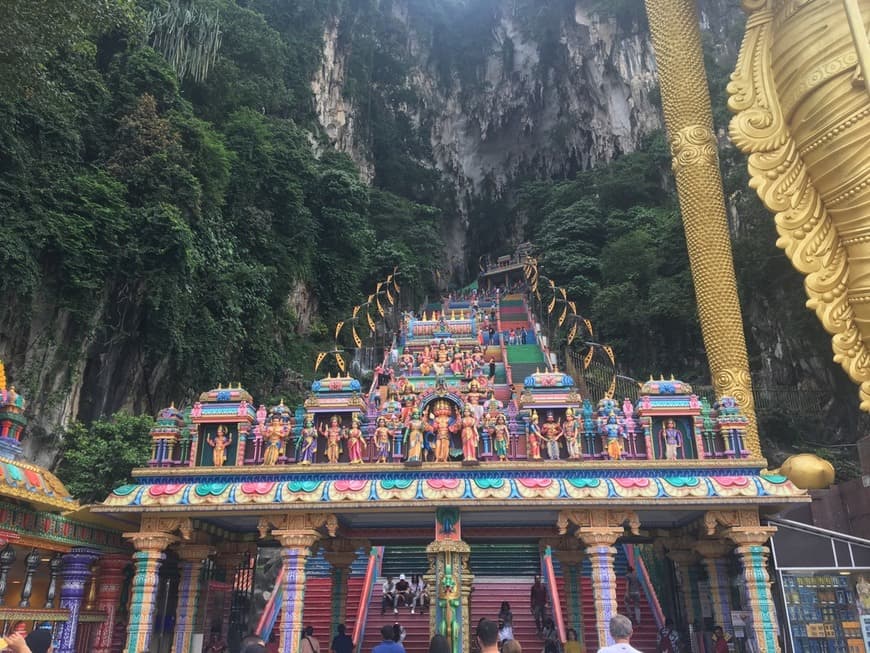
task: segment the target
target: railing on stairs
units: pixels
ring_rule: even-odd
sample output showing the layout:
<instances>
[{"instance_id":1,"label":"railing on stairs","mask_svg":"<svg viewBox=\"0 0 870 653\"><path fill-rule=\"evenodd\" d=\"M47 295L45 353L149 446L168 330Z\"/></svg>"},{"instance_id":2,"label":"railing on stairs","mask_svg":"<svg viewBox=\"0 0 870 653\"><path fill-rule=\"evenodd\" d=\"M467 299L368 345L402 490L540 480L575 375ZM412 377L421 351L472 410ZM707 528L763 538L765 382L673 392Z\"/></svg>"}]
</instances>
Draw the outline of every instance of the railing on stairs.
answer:
<instances>
[{"instance_id":1,"label":"railing on stairs","mask_svg":"<svg viewBox=\"0 0 870 653\"><path fill-rule=\"evenodd\" d=\"M638 554L633 544L625 544L624 549L628 563L634 568L645 594L652 609L653 615L659 629L663 628L665 619L661 605L652 583L645 563L641 555Z\"/></svg>"},{"instance_id":2,"label":"railing on stairs","mask_svg":"<svg viewBox=\"0 0 870 653\"><path fill-rule=\"evenodd\" d=\"M559 635L559 641L565 643L567 639L557 582L553 564L551 547L547 546L543 554L542 561L543 573L550 597L550 602L552 609L553 618Z\"/></svg>"},{"instance_id":3,"label":"railing on stairs","mask_svg":"<svg viewBox=\"0 0 870 653\"><path fill-rule=\"evenodd\" d=\"M282 564L275 582L272 594L267 602L263 613L260 619L255 632L265 641L269 641L273 629L277 620L281 605L283 592L284 568Z\"/></svg>"},{"instance_id":4,"label":"railing on stairs","mask_svg":"<svg viewBox=\"0 0 870 653\"><path fill-rule=\"evenodd\" d=\"M545 363L544 364L545 371L549 371L552 369L549 346L544 344L542 333L536 328L537 320L532 311L525 294L522 299L526 314L537 344L543 355Z\"/></svg>"},{"instance_id":5,"label":"railing on stairs","mask_svg":"<svg viewBox=\"0 0 870 653\"><path fill-rule=\"evenodd\" d=\"M369 606L371 601L373 588L376 580L380 574L380 570L383 560L384 550L384 546L376 546L371 548L368 563L359 601L352 639L355 644L356 653L361 653L365 632L365 624L367 619Z\"/></svg>"}]
</instances>

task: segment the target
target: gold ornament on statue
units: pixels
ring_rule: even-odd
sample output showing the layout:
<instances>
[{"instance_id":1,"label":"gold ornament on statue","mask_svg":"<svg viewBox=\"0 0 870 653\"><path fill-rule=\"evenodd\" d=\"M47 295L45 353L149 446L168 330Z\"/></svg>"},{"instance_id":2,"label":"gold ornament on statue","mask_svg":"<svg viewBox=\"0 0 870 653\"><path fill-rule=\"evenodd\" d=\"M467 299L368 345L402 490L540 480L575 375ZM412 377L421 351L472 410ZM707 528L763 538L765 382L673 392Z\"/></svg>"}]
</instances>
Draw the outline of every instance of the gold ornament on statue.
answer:
<instances>
[{"instance_id":1,"label":"gold ornament on statue","mask_svg":"<svg viewBox=\"0 0 870 653\"><path fill-rule=\"evenodd\" d=\"M731 139L747 155L751 184L769 210L773 211L779 236L777 243L804 277L808 308L814 311L832 337L834 358L860 387L861 409L870 411L870 189L870 46L867 31L870 14L870 0L806 0L798 4L790 0L743 0L749 18L737 66L728 87L730 108L736 113L730 124Z\"/></svg>"}]
</instances>

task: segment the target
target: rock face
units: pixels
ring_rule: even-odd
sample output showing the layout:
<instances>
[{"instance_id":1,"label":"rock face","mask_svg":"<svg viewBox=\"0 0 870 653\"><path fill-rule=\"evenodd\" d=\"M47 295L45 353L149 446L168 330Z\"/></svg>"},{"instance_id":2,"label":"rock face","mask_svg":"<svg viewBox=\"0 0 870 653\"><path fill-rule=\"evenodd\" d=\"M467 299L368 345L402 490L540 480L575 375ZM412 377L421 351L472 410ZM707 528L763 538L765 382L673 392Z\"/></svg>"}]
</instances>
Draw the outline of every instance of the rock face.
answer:
<instances>
[{"instance_id":1,"label":"rock face","mask_svg":"<svg viewBox=\"0 0 870 653\"><path fill-rule=\"evenodd\" d=\"M378 154L360 124L374 111L384 111L413 126L427 156L416 158L420 165L437 171L455 199L455 223L445 225L445 247L455 268L461 268L471 253L465 241L476 198L506 194L518 178L529 176L556 177L591 167L637 148L645 135L662 126L658 100L654 55L641 13L622 20L612 13L596 9L593 0L579 0L574 3L540 3L470 0L451 3L449 13L433 18L411 0L384 2L370 23L371 35L360 30L361 16L353 11L336 16L324 32L322 65L311 85L320 126L337 147L361 163L369 178L378 176ZM348 61L366 38L375 40L372 56L390 59L396 72L388 79L380 78L372 65L367 79L353 79ZM372 107L372 89L384 91L388 86L402 91L400 100ZM354 85L369 86L368 93L352 97L345 91ZM398 96L394 92L375 94L375 99Z\"/></svg>"}]
</instances>

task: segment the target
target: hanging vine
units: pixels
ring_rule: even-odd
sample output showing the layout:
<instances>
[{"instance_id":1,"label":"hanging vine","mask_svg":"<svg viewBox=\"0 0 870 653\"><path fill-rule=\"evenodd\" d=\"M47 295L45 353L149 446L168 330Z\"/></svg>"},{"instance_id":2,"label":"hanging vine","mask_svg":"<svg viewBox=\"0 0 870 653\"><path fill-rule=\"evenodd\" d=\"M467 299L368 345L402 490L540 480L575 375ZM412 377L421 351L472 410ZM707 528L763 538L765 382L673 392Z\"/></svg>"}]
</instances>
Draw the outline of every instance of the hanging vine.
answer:
<instances>
[{"instance_id":1,"label":"hanging vine","mask_svg":"<svg viewBox=\"0 0 870 653\"><path fill-rule=\"evenodd\" d=\"M189 77L198 82L204 81L215 62L221 45L222 36L219 13L211 14L189 2L182 0L173 0L163 12L157 7L148 14L146 24L150 44L165 57L172 66L180 79Z\"/></svg>"}]
</instances>

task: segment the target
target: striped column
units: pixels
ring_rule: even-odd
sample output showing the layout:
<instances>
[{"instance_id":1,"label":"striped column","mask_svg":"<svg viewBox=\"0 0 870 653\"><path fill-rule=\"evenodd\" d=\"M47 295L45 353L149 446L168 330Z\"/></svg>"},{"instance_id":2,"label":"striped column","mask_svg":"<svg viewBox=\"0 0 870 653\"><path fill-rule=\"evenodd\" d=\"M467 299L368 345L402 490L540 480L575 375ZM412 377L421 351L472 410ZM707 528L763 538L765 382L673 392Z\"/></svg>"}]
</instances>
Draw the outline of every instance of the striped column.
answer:
<instances>
[{"instance_id":1,"label":"striped column","mask_svg":"<svg viewBox=\"0 0 870 653\"><path fill-rule=\"evenodd\" d=\"M586 547L585 551L590 560L592 567L593 594L597 619L596 626L599 647L611 646L614 642L609 632L609 624L612 617L618 613L618 608L614 564L616 553L615 543L625 530L621 527L580 527L576 534Z\"/></svg>"},{"instance_id":2,"label":"striped column","mask_svg":"<svg viewBox=\"0 0 870 653\"><path fill-rule=\"evenodd\" d=\"M753 526L755 527L732 527L726 532L727 536L738 545L735 552L742 566L743 577L745 584L748 607L752 614L751 630L760 653L779 653L779 646L776 634L776 617L775 608L770 588L770 580L767 569L769 550L765 544L771 535L776 531L776 527Z\"/></svg>"},{"instance_id":3,"label":"striped column","mask_svg":"<svg viewBox=\"0 0 870 653\"><path fill-rule=\"evenodd\" d=\"M348 581L350 574L350 569L357 556L355 551L345 551L336 550L324 552L324 556L331 566L331 606L332 612L330 637L336 635L337 625L345 623L348 587Z\"/></svg>"},{"instance_id":4,"label":"striped column","mask_svg":"<svg viewBox=\"0 0 870 653\"><path fill-rule=\"evenodd\" d=\"M172 653L194 653L192 646L193 637L196 627L196 622L202 585L202 571L203 565L207 558L216 551L207 545L183 545L178 550L180 561L180 577L178 589L178 599L176 611L176 619Z\"/></svg>"},{"instance_id":5,"label":"striped column","mask_svg":"<svg viewBox=\"0 0 870 653\"><path fill-rule=\"evenodd\" d=\"M583 642L583 628L581 596L582 563L585 557L583 551L573 550L553 551L560 564L565 585L568 627L576 631L579 641Z\"/></svg>"},{"instance_id":6,"label":"striped column","mask_svg":"<svg viewBox=\"0 0 870 653\"><path fill-rule=\"evenodd\" d=\"M65 621L60 623L56 637L57 643L54 649L57 653L74 653L76 649L76 639L79 616L85 596L85 590L92 573L91 567L100 555L97 550L84 547L75 547L62 557L62 578L59 607L69 611L69 616Z\"/></svg>"},{"instance_id":7,"label":"striped column","mask_svg":"<svg viewBox=\"0 0 870 653\"><path fill-rule=\"evenodd\" d=\"M148 649L150 645L158 586L158 571L165 557L164 550L177 540L174 536L160 532L151 533L131 533L125 534L137 550L134 555L135 571L132 583L127 638L123 653L140 653Z\"/></svg>"},{"instance_id":8,"label":"striped column","mask_svg":"<svg viewBox=\"0 0 870 653\"><path fill-rule=\"evenodd\" d=\"M731 547L728 542L720 540L699 540L695 545L695 549L702 557L703 564L707 572L710 595L715 624L721 626L726 633L733 633L731 617L730 584L727 569L727 556L731 551Z\"/></svg>"},{"instance_id":9,"label":"striped column","mask_svg":"<svg viewBox=\"0 0 870 653\"><path fill-rule=\"evenodd\" d=\"M111 653L112 636L118 617L125 570L130 563L130 556L118 554L106 554L99 561L97 579L96 609L106 614L106 619L97 625L91 647L92 653Z\"/></svg>"},{"instance_id":10,"label":"striped column","mask_svg":"<svg viewBox=\"0 0 870 653\"><path fill-rule=\"evenodd\" d=\"M321 536L315 529L301 529L299 530L273 530L272 535L281 543L285 583L282 597L281 618L278 649L280 653L299 653L301 641L305 583L305 568L307 560L311 553L311 548Z\"/></svg>"}]
</instances>

